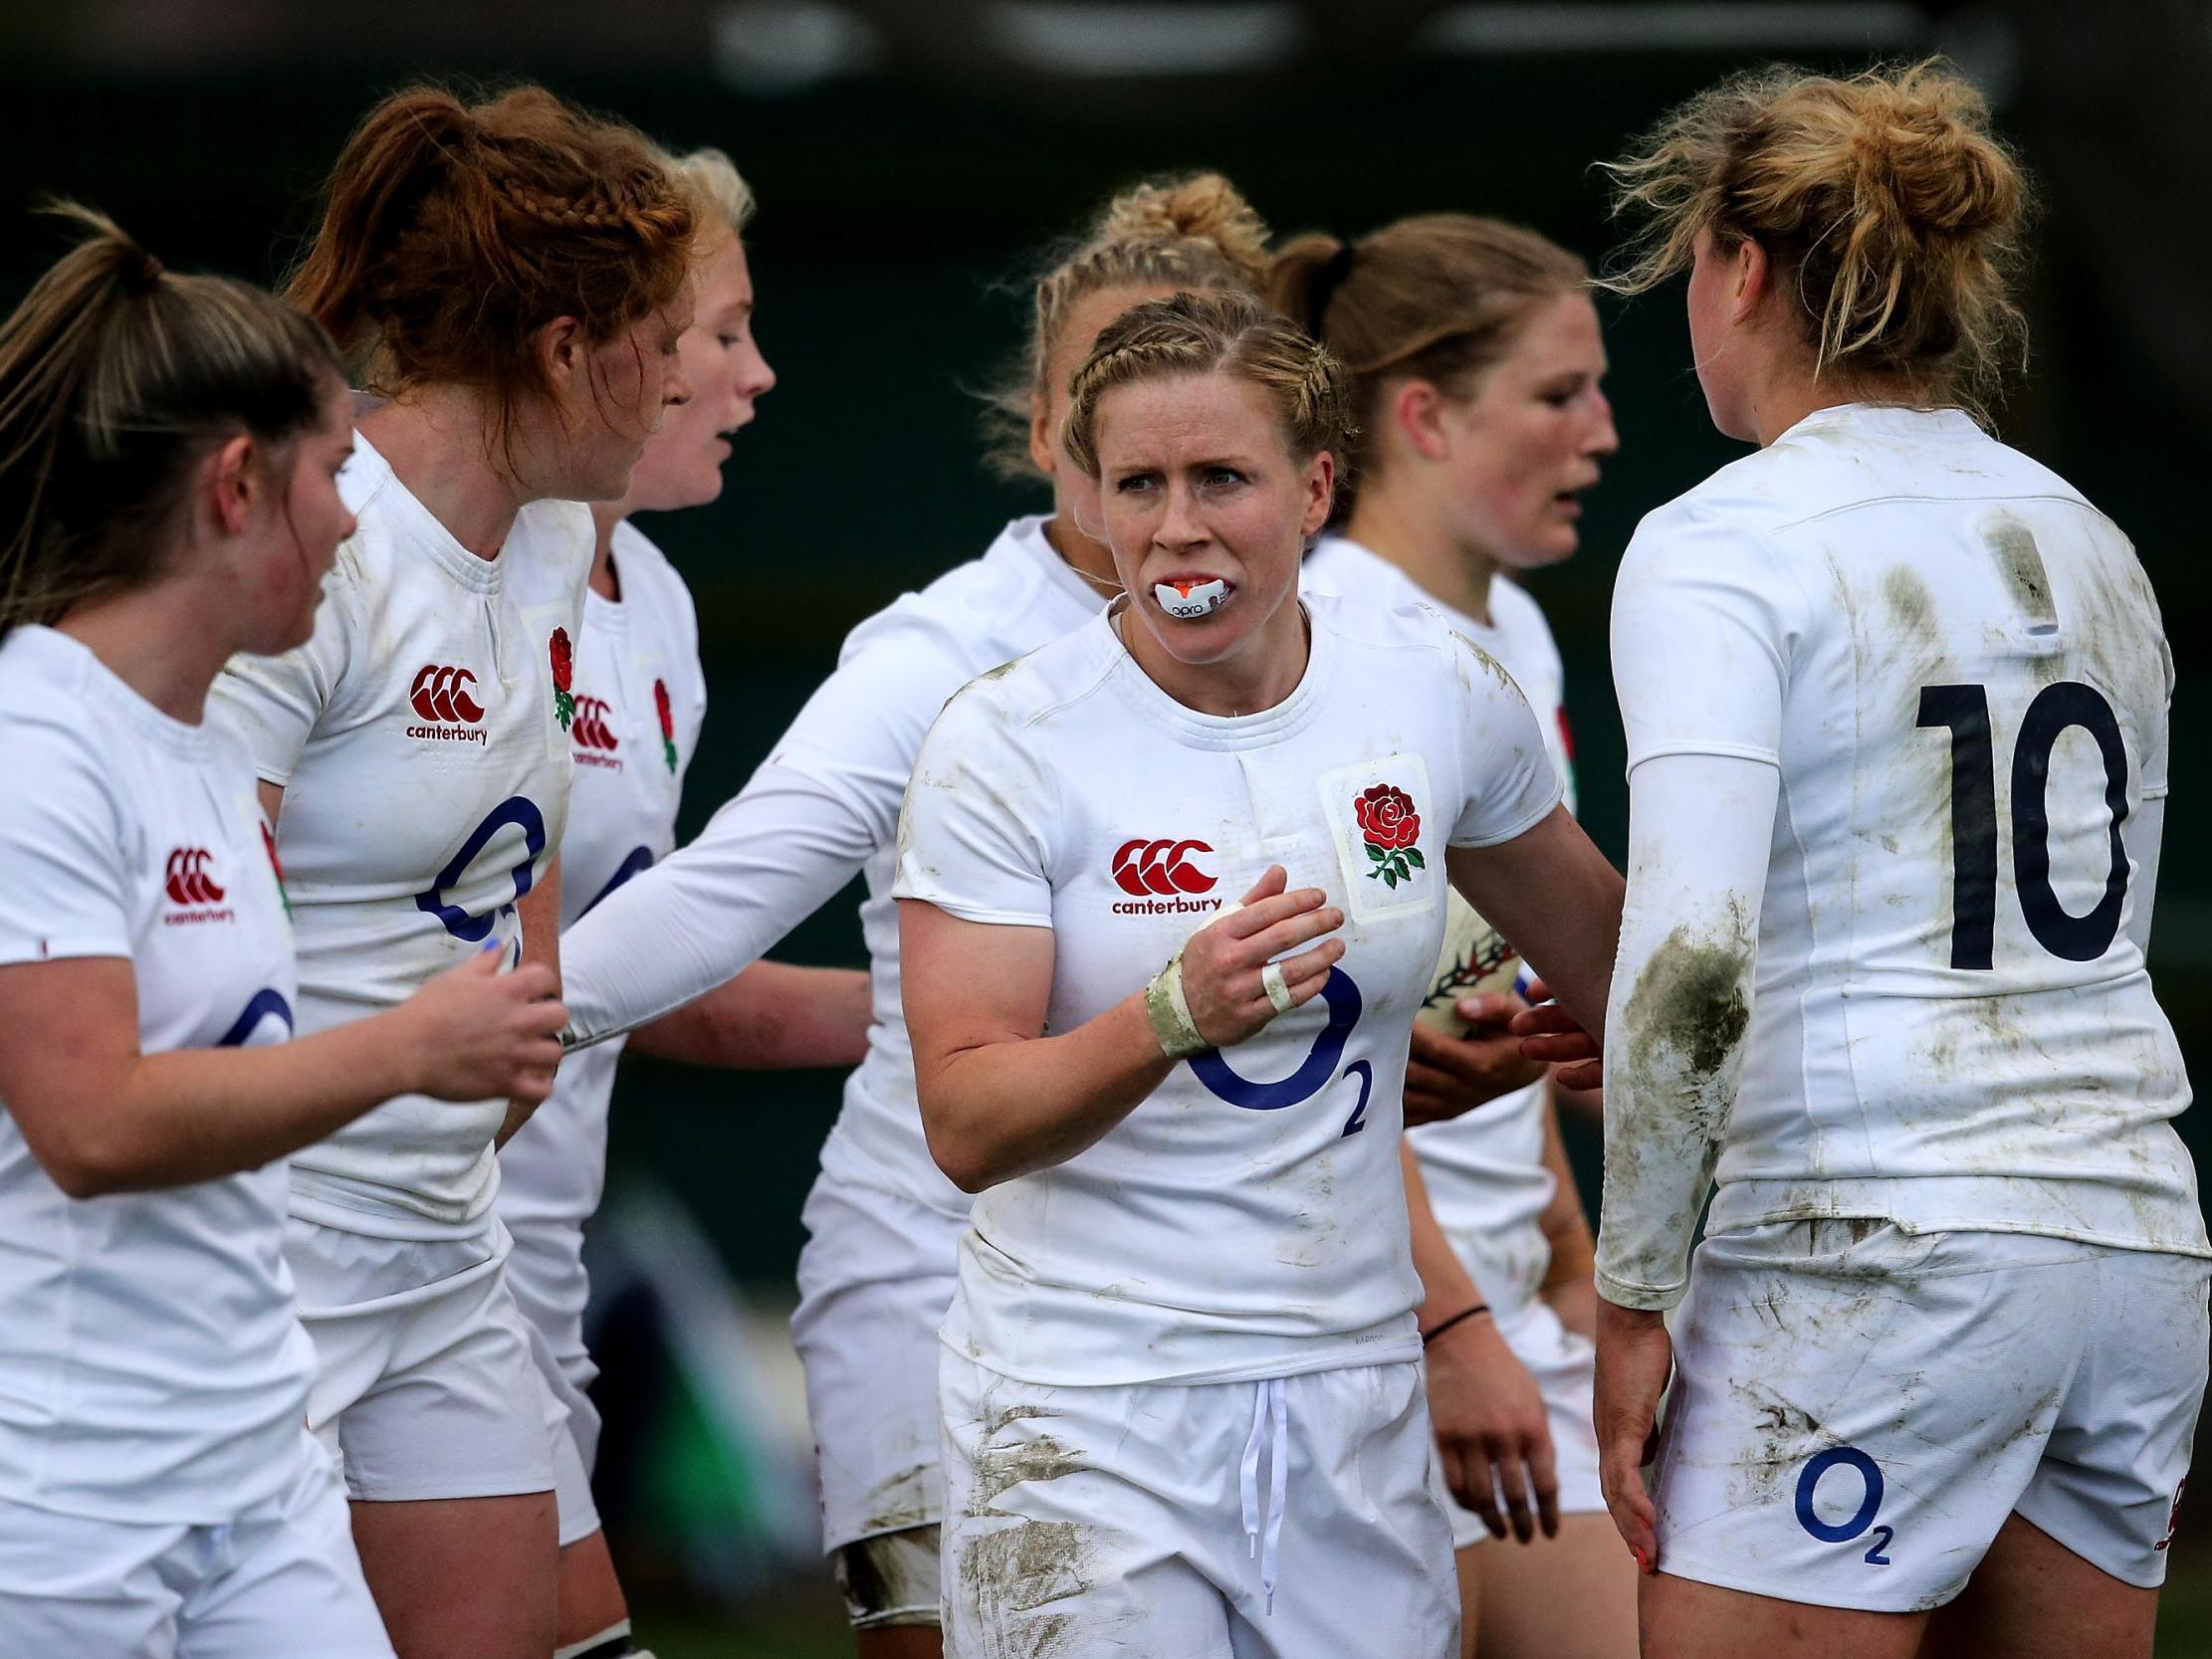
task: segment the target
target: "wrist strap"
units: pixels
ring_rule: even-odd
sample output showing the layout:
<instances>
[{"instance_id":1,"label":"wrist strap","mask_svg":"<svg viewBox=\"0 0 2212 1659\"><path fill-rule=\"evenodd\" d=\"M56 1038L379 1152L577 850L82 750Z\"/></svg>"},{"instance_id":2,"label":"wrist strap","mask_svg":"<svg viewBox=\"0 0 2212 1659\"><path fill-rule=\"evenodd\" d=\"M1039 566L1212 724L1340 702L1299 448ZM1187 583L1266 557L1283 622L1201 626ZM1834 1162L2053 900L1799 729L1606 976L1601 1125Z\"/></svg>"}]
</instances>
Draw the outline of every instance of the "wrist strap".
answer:
<instances>
[{"instance_id":1,"label":"wrist strap","mask_svg":"<svg viewBox=\"0 0 2212 1659\"><path fill-rule=\"evenodd\" d=\"M1148 985L1145 997L1146 1009L1151 1028L1165 1055L1172 1060L1181 1060L1213 1047L1198 1030L1192 1017L1182 982L1182 954L1179 949Z\"/></svg>"},{"instance_id":2,"label":"wrist strap","mask_svg":"<svg viewBox=\"0 0 2212 1659\"><path fill-rule=\"evenodd\" d=\"M1422 1334L1421 1340L1425 1348L1445 1332L1466 1321L1489 1311L1487 1303L1478 1303L1443 1321Z\"/></svg>"}]
</instances>

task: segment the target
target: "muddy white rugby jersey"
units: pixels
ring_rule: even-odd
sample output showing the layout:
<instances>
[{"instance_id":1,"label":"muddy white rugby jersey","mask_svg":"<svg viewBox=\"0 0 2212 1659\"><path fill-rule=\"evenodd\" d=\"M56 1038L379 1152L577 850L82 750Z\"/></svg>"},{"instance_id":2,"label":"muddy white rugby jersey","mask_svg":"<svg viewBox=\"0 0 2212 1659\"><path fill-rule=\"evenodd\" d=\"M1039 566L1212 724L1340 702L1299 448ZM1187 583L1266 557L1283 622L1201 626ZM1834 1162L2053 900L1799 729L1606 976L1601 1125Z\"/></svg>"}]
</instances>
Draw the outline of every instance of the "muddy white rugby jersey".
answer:
<instances>
[{"instance_id":1,"label":"muddy white rugby jersey","mask_svg":"<svg viewBox=\"0 0 2212 1659\"><path fill-rule=\"evenodd\" d=\"M595 534L585 506L543 501L524 508L496 559L464 549L360 437L339 486L360 526L341 547L310 643L279 658L233 660L215 690L247 738L261 777L285 787L277 839L289 885L300 964L299 1029L312 1032L398 1003L433 974L494 943L511 963L521 950L516 899L544 874L565 828L575 702L573 655ZM492 1204L498 1173L492 1145L506 1103L455 1104L401 1096L293 1159L293 1213L328 1226L400 1239L473 1233Z\"/></svg>"},{"instance_id":2,"label":"muddy white rugby jersey","mask_svg":"<svg viewBox=\"0 0 2212 1659\"><path fill-rule=\"evenodd\" d=\"M693 600L679 573L647 537L624 520L614 528L611 552L622 596L618 602L587 589L574 675L575 714L568 735L575 769L561 850L563 927L672 850L684 772L695 752L707 703ZM566 1255L580 1247L580 1227L596 1210L603 1185L607 1111L622 1043L616 1039L566 1056L552 1095L500 1153L502 1174L497 1208L515 1232L563 1229ZM580 1318L584 1280L576 1273L561 1288Z\"/></svg>"},{"instance_id":3,"label":"muddy white rugby jersey","mask_svg":"<svg viewBox=\"0 0 2212 1659\"><path fill-rule=\"evenodd\" d=\"M71 1199L46 1175L5 1111L0 1111L0 1499L113 1521L219 1524L282 1492L300 1474L312 1347L298 1322L282 1249L286 1177L283 1163L183 1187ZM186 726L145 703L73 638L25 625L0 642L0 771L31 786L0 792L0 859L10 878L0 915L0 963L114 956L131 962L142 1051L275 1043L290 1036L295 989L291 945L246 752L217 717Z\"/></svg>"},{"instance_id":4,"label":"muddy white rugby jersey","mask_svg":"<svg viewBox=\"0 0 2212 1659\"><path fill-rule=\"evenodd\" d=\"M1536 1299L1549 1266L1550 1246L1538 1223L1554 1192L1554 1178L1543 1160L1547 1086L1540 1081L1447 1122L1420 1126L1407 1133L1422 1165L1433 1210L1500 1318ZM1300 578L1305 591L1340 595L1346 602L1390 609L1426 603L1505 668L1529 700L1571 811L1575 804L1571 748L1563 701L1563 670L1555 641L1538 605L1522 587L1498 576L1489 588L1490 621L1486 624L1432 597L1395 565L1348 536L1329 535L1307 557Z\"/></svg>"},{"instance_id":5,"label":"muddy white rugby jersey","mask_svg":"<svg viewBox=\"0 0 2212 1659\"><path fill-rule=\"evenodd\" d=\"M2150 587L2126 538L2060 477L1985 435L1965 414L1849 405L1820 411L1644 520L1625 559L1615 599L1612 645L1632 770L1668 755L1732 757L1780 774L1767 868L1698 877L1757 908L1755 982L1720 1158L1711 1228L1820 1215L1891 1216L1910 1229L2010 1230L2201 1255L2208 1249L2190 1160L2169 1122L2189 1100L2180 1054L2146 976L2139 941L2167 776L2171 661ZM1684 1159L1616 1158L1669 1109L1641 1079L1733 1066L1732 1032L1683 1021L1683 986L1710 975L1710 940L1669 936L1622 963L1607 1040L1609 1158L1601 1271L1615 1300L1674 1288L1698 1202ZM1700 852L1687 832L1661 855L1694 865Z\"/></svg>"},{"instance_id":6,"label":"muddy white rugby jersey","mask_svg":"<svg viewBox=\"0 0 2212 1659\"><path fill-rule=\"evenodd\" d=\"M873 1018L864 1061L847 1082L842 1110L823 1149L823 1167L833 1176L906 1194L958 1221L972 1202L937 1169L922 1133L900 991L897 917L891 893L900 805L923 737L947 699L974 677L1082 625L1097 615L1104 600L1052 550L1038 517L1012 520L982 558L957 567L852 630L835 672L815 693L743 791L724 806L695 840L605 902L563 936L564 999L575 1031L586 1041L640 1024L709 990L758 959L858 873L868 882L860 916L869 953Z\"/></svg>"},{"instance_id":7,"label":"muddy white rugby jersey","mask_svg":"<svg viewBox=\"0 0 2212 1659\"><path fill-rule=\"evenodd\" d=\"M1493 845L1525 833L1557 805L1561 786L1530 708L1500 668L1427 609L1382 611L1314 597L1309 667L1289 699L1263 713L1230 719L1198 714L1169 698L1135 665L1108 615L965 689L932 727L907 795L896 897L924 900L970 922L1051 929L1056 952L1047 1029L1069 1031L1142 988L1191 933L1278 862L1293 886L1318 885L1346 909L1345 953L1322 994L1232 1049L1196 1055L1098 1143L1060 1166L996 1185L976 1198L945 1341L995 1370L1048 1384L1234 1380L1418 1356L1417 1300L1397 1150L1410 1024L1427 990L1444 926L1445 845Z\"/></svg>"}]
</instances>

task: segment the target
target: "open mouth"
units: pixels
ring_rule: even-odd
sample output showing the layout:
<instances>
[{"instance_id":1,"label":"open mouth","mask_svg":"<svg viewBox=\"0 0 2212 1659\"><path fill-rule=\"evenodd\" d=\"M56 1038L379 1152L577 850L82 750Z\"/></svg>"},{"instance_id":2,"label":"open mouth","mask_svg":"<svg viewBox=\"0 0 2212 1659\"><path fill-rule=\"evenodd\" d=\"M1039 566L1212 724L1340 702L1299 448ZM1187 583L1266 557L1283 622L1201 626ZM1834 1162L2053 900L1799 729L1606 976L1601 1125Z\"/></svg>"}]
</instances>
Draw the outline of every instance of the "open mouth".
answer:
<instances>
[{"instance_id":1,"label":"open mouth","mask_svg":"<svg viewBox=\"0 0 2212 1659\"><path fill-rule=\"evenodd\" d=\"M1195 620L1211 615L1228 601L1235 589L1225 578L1195 574L1179 574L1153 584L1152 594L1160 608L1172 617L1184 620Z\"/></svg>"}]
</instances>

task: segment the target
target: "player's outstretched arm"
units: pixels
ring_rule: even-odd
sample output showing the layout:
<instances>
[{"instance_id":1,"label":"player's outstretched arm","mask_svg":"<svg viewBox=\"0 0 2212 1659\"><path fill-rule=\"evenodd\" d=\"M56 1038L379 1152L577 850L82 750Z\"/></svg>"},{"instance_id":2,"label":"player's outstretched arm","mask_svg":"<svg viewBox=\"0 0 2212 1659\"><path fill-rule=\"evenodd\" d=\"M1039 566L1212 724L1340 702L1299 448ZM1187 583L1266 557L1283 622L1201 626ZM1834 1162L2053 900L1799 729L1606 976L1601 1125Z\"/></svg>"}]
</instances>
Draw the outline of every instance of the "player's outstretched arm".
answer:
<instances>
[{"instance_id":1,"label":"player's outstretched arm","mask_svg":"<svg viewBox=\"0 0 2212 1659\"><path fill-rule=\"evenodd\" d=\"M808 967L762 960L694 1002L639 1029L631 1038L632 1050L695 1064L742 1071L855 1066L865 1054L872 1011L868 973L855 969Z\"/></svg>"},{"instance_id":2,"label":"player's outstretched arm","mask_svg":"<svg viewBox=\"0 0 2212 1659\"><path fill-rule=\"evenodd\" d=\"M504 975L486 955L437 976L400 1007L330 1031L273 1046L140 1053L135 976L127 958L94 957L0 965L0 1002L10 1013L0 1032L0 1095L43 1168L73 1198L186 1184L252 1169L319 1141L390 1098L411 1092L470 1102L502 1096L544 1099L559 1055L555 1034L565 1017L546 969L532 965Z\"/></svg>"},{"instance_id":3,"label":"player's outstretched arm","mask_svg":"<svg viewBox=\"0 0 2212 1659\"><path fill-rule=\"evenodd\" d=\"M1314 997L1345 945L1328 937L1345 920L1317 887L1287 891L1285 872L1272 866L1237 908L1197 932L1153 987L1136 987L1112 1007L1063 1035L1043 1036L1055 960L1050 928L968 922L924 900L900 899L902 981L923 1121L933 1155L948 1176L970 1193L1068 1160L1097 1141L1163 1083L1180 1058L1205 1047L1227 1047L1260 1031L1279 1011L1260 970L1283 953L1315 945L1279 962L1283 1012ZM1169 974L1180 981L1182 1007L1171 1017L1164 1012ZM1162 1027L1172 1017L1190 1028L1176 1041Z\"/></svg>"},{"instance_id":4,"label":"player's outstretched arm","mask_svg":"<svg viewBox=\"0 0 2212 1659\"><path fill-rule=\"evenodd\" d=\"M1480 848L1448 847L1445 860L1453 885L1499 933L1513 941L1571 1015L1594 1033L1602 1029L1621 922L1624 885L1621 877L1563 805L1514 839Z\"/></svg>"}]
</instances>

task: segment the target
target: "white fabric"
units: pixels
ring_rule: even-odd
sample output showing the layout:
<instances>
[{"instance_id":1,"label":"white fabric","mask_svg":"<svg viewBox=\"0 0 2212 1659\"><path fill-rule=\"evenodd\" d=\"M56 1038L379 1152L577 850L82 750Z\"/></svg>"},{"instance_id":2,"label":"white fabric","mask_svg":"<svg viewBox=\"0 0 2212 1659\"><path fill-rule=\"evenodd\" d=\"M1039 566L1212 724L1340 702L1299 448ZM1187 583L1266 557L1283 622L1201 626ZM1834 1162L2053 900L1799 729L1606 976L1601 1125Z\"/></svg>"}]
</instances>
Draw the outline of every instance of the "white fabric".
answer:
<instances>
[{"instance_id":1,"label":"white fabric","mask_svg":"<svg viewBox=\"0 0 2212 1659\"><path fill-rule=\"evenodd\" d=\"M1050 928L1055 950L1047 1029L1068 1032L1140 989L1192 932L1276 862L1345 905L1344 955L1320 996L1223 1055L1211 1051L1182 1062L1147 1102L1074 1159L995 1186L976 1200L945 1341L1003 1373L1038 1382L1221 1381L1418 1356L1411 1311L1417 1301L1397 1153L1409 1033L1442 935L1445 846L1494 845L1526 832L1556 807L1560 787L1533 715L1504 672L1428 610L1353 610L1310 598L1311 654L1301 682L1277 707L1247 717L1208 717L1174 702L1135 665L1108 616L971 685L949 704L927 739L908 796L896 893L975 923ZM1420 823L1400 877L1363 833L1356 805L1388 788L1403 791Z\"/></svg>"},{"instance_id":2,"label":"white fabric","mask_svg":"<svg viewBox=\"0 0 2212 1659\"><path fill-rule=\"evenodd\" d=\"M707 703L693 602L681 576L651 541L625 520L613 529L612 551L620 601L587 590L574 670L576 714L568 735L575 769L562 852L562 928L672 850L684 772L696 750ZM563 1396L580 1388L571 1375L586 1358L580 1329L589 1289L582 1261L583 1227L598 1208L604 1179L608 1106L623 1042L614 1040L565 1056L553 1094L500 1152L501 1178L496 1207L516 1240L506 1268L517 1302L543 1335L548 1383ZM575 1469L561 1469L563 1542L590 1509L588 1487L576 1478L590 1469L597 1417L579 1415L571 1399L568 1416L578 1438Z\"/></svg>"},{"instance_id":3,"label":"white fabric","mask_svg":"<svg viewBox=\"0 0 2212 1659\"><path fill-rule=\"evenodd\" d=\"M1552 1441L1559 1513L1566 1515L1606 1512L1594 1424L1595 1349L1589 1341L1565 1327L1547 1302L1538 1297L1499 1323L1499 1334L1516 1358L1528 1369L1542 1396ZM1460 1551L1493 1540L1487 1528L1473 1512L1463 1509L1446 1491L1443 1502L1451 1523L1454 1548Z\"/></svg>"},{"instance_id":4,"label":"white fabric","mask_svg":"<svg viewBox=\"0 0 2212 1659\"><path fill-rule=\"evenodd\" d=\"M1713 806L1633 817L1630 906L1607 1036L1609 1157L1599 1282L1614 1302L1662 1308L1677 1297L1711 1143L1721 1141L1712 1227L1829 1215L1885 1216L1915 1230L2015 1230L2142 1249L2209 1253L2190 1160L2169 1122L2189 1099L2179 1051L2152 994L2128 911L2149 906L2144 804L2165 794L2171 665L2154 599L2125 537L2063 481L1953 413L1847 406L1820 411L1645 520L1624 561L1614 605L1614 656L1632 778L1661 756L1692 756L1774 771L1779 791L1764 870L1713 824ZM2087 708L2114 742L2112 777L2090 728L2072 718ZM1659 870L1678 885L1664 904L1639 893ZM2126 876L2124 898L2100 914L2113 870ZM1987 710L1979 738L1961 709Z\"/></svg>"},{"instance_id":5,"label":"white fabric","mask_svg":"<svg viewBox=\"0 0 2212 1659\"><path fill-rule=\"evenodd\" d=\"M1652 1482L1661 1572L1801 1603L1890 1611L1926 1610L1955 1596L2008 1517L2016 1512L2103 1571L2144 1588L2159 1584L2206 1377L2208 1265L2201 1260L2025 1235L1916 1233L1869 1218L1768 1224L1710 1235L1698 1249L1689 1296L1671 1321L1675 1365Z\"/></svg>"},{"instance_id":6,"label":"white fabric","mask_svg":"<svg viewBox=\"0 0 2212 1659\"><path fill-rule=\"evenodd\" d=\"M689 845L614 895L563 938L564 998L575 1034L586 1043L631 1028L701 995L759 958L858 873L869 885L860 915L871 963L872 1022L867 1056L848 1082L842 1110L823 1152L824 1167L965 1217L970 1200L937 1170L922 1136L899 989L896 909L891 896L899 806L925 732L944 702L975 676L1078 627L1104 603L1051 549L1039 518L1011 521L983 558L958 567L852 630L835 673L815 693L749 783Z\"/></svg>"},{"instance_id":7,"label":"white fabric","mask_svg":"<svg viewBox=\"0 0 2212 1659\"><path fill-rule=\"evenodd\" d=\"M602 1419L586 1395L574 1385L570 1373L518 1300L526 1338L543 1392L547 1428L551 1440L559 1545L563 1550L602 1529L591 1482Z\"/></svg>"},{"instance_id":8,"label":"white fabric","mask_svg":"<svg viewBox=\"0 0 2212 1659\"><path fill-rule=\"evenodd\" d=\"M296 1422L290 1429L300 1454L286 1459L289 1484L220 1525L96 1520L0 1501L0 1632L10 1655L111 1659L292 1659L310 1651L319 1659L393 1659L393 1650L362 1574L351 1534L349 1513L333 1470Z\"/></svg>"},{"instance_id":9,"label":"white fabric","mask_svg":"<svg viewBox=\"0 0 2212 1659\"><path fill-rule=\"evenodd\" d=\"M967 1223L890 1190L862 1188L823 1173L809 1194L801 1217L809 1236L798 1261L799 1306L792 1319L792 1338L803 1365L809 1413L816 1437L825 1553L876 1536L935 1525L944 1515L936 1380L940 1330L955 1288L959 1238Z\"/></svg>"},{"instance_id":10,"label":"white fabric","mask_svg":"<svg viewBox=\"0 0 2212 1659\"><path fill-rule=\"evenodd\" d=\"M536 1368L528 1329L500 1273L507 1242L495 1215L475 1239L392 1240L293 1219L285 1247L300 1284L301 1318L316 1347L319 1366L306 1420L340 1469L350 1497L370 1501L469 1498L549 1491L554 1487L554 1440L564 1430Z\"/></svg>"},{"instance_id":11,"label":"white fabric","mask_svg":"<svg viewBox=\"0 0 2212 1659\"><path fill-rule=\"evenodd\" d=\"M594 539L589 512L578 503L539 502L523 509L496 559L482 559L461 546L361 438L339 484L360 527L341 547L310 643L277 659L236 659L218 680L215 695L239 723L263 778L286 787L277 840L290 887L300 963L300 1031L314 1032L399 1003L427 978L496 939L511 961L521 946L515 898L543 874L562 836L571 768L551 649L557 630L573 648ZM460 1106L409 1095L385 1104L293 1160L293 1212L323 1224L393 1238L467 1237L490 1208L498 1177L491 1143L506 1112L503 1100Z\"/></svg>"},{"instance_id":12,"label":"white fabric","mask_svg":"<svg viewBox=\"0 0 2212 1659\"><path fill-rule=\"evenodd\" d=\"M282 1164L178 1188L71 1199L46 1175L11 1117L0 1111L0 1500L112 1521L223 1524L282 1493L299 1477L299 1426L314 1357L295 1320L292 1280L281 1255L285 1178ZM0 769L14 784L0 794L0 860L9 872L9 898L0 908L0 963L114 956L131 963L142 1052L284 1040L296 992L288 934L246 753L218 717L191 727L154 710L69 636L21 625L0 642Z\"/></svg>"},{"instance_id":13,"label":"white fabric","mask_svg":"<svg viewBox=\"0 0 2212 1659\"><path fill-rule=\"evenodd\" d=\"M1555 1181L1544 1160L1547 1086L1540 1081L1452 1120L1408 1130L1438 1221L1503 1327L1537 1298L1552 1253L1539 1221L1554 1195ZM1487 623L1428 595L1404 572L1356 540L1335 534L1324 537L1302 567L1302 587L1389 609L1424 603L1503 666L1527 698L1542 729L1570 811L1576 808L1575 777L1564 704L1563 669L1554 638L1540 609L1526 591L1502 576L1491 579Z\"/></svg>"},{"instance_id":14,"label":"white fabric","mask_svg":"<svg viewBox=\"0 0 2212 1659\"><path fill-rule=\"evenodd\" d=\"M1219 1384L1057 1387L1018 1382L946 1348L940 1369L950 1513L944 1529L945 1651L980 1659L1051 1653L1054 1659L1120 1659L1136 1653L1186 1659L1343 1659L1350 1655L1450 1659L1458 1653L1458 1597L1448 1529L1429 1473L1429 1418L1417 1362L1357 1366L1274 1379ZM1242 1478L1257 1430L1259 1468Z\"/></svg>"}]
</instances>

